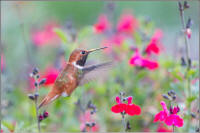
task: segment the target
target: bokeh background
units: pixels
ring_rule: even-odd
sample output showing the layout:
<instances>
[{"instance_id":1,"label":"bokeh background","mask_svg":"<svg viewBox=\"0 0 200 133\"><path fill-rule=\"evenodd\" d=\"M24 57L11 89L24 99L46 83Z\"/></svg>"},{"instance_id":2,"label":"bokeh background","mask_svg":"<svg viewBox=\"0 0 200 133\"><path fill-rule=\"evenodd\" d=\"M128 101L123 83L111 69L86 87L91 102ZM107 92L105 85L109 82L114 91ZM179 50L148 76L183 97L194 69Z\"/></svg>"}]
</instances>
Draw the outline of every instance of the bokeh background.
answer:
<instances>
[{"instance_id":1,"label":"bokeh background","mask_svg":"<svg viewBox=\"0 0 200 133\"><path fill-rule=\"evenodd\" d=\"M115 52L99 52L89 56L90 62L102 62L112 60L117 60L115 66L101 79L78 88L70 97L60 99L44 108L49 112L50 116L41 123L42 127L42 131L55 131L59 132L64 131L80 131L81 118L85 111L80 111L79 104L75 104L79 100L84 108L90 99L96 105L98 110L95 114L95 122L98 124L95 131L121 131L122 127L120 114L114 114L109 110L115 103L115 98L120 92L124 92L128 96L133 96L133 102L141 107L143 113L139 116L127 117L131 124L131 131L157 131L160 125L153 122L154 115L160 110L160 101L163 100L162 94L172 89L177 92L177 103L182 108L180 114L184 119L186 124L189 120L189 114L185 113L187 109L186 103L187 99L187 90L186 79L178 74L184 73L185 67L181 66L181 57L185 57L185 46L181 31L181 24L177 1L153 1L149 2L127 1L108 2L92 1L59 2L33 1L28 2L24 1L8 2L1 2L1 3L1 56L3 60L3 67L1 75L1 90L2 106L3 130L8 131L12 127L16 131L24 131L33 132L37 131L36 118L33 100L28 99L27 94L34 92L33 82L29 75L34 67L38 67L42 77L50 73L53 78L58 73L69 56L71 51L76 47L82 47L88 49L102 46L102 41L110 36L106 34L98 34L94 32L93 27L101 14L106 14L113 27L117 24L121 15L128 12L134 15L141 25L140 30L136 30L141 37L140 31L144 32L151 38L156 29L162 30L163 36L161 40L162 44L162 49L159 56L153 57L156 58L159 64L159 68L155 70L142 69L129 65L129 60L134 52L130 47L137 47L141 49L149 43L141 39L141 43L137 44L135 35L122 46L111 49ZM199 8L199 1L189 1L190 7L185 13L186 20L190 17L192 20L192 36L189 40L190 46L190 55L193 65L193 72L191 76L192 85L191 90L195 97L190 103L194 112L198 110L198 103L199 81L198 77L199 53ZM43 45L34 41L34 34L45 29L49 25L58 28L57 37L49 35L50 41ZM40 99L42 99L52 86L51 80L48 85L40 87ZM192 119L189 130L194 131L198 120ZM188 129L185 123L184 127L177 129L179 131L187 131ZM164 127L167 130L172 127ZM149 23L146 27L144 23Z\"/></svg>"}]
</instances>

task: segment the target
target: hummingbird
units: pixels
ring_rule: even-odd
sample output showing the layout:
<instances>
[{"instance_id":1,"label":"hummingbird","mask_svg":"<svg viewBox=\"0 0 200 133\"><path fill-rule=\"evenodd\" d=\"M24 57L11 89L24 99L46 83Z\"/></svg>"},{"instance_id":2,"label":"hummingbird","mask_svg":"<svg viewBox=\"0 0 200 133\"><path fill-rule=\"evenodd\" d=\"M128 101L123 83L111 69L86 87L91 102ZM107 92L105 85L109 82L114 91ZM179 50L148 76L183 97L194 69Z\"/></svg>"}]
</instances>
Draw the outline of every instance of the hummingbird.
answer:
<instances>
[{"instance_id":1,"label":"hummingbird","mask_svg":"<svg viewBox=\"0 0 200 133\"><path fill-rule=\"evenodd\" d=\"M53 86L49 93L47 94L38 107L39 108L52 102L61 96L65 97L70 96L75 89L79 86L83 85L91 80L90 78L91 74L97 71L104 70L101 68L104 68L112 64L111 63L111 62L102 63L94 65L85 66L86 61L89 54L95 51L100 50L107 48L108 47L101 47L103 48L98 48L89 50L79 49L75 49L71 54L68 61L65 66L63 70L60 73L55 81Z\"/></svg>"}]
</instances>

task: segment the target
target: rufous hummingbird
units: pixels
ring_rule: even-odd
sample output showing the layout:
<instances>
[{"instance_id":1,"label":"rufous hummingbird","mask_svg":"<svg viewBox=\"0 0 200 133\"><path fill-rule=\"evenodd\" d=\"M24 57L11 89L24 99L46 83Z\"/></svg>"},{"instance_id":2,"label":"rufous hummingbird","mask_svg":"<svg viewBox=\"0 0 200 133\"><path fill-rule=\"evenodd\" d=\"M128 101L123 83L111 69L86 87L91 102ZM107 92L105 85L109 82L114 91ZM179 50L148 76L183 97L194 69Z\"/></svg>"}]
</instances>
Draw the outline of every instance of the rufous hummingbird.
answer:
<instances>
[{"instance_id":1,"label":"rufous hummingbird","mask_svg":"<svg viewBox=\"0 0 200 133\"><path fill-rule=\"evenodd\" d=\"M112 62L103 63L95 65L87 66L85 66L86 61L89 54L92 52L103 49L108 48L106 47L102 47L104 48L100 48L88 50L80 49L76 49L72 52L66 65L59 75L58 76L54 83L53 87L52 88L45 98L42 101L38 108L42 108L41 107L50 103L61 96L67 97L65 96L70 96L75 89L79 86L84 84L88 82L89 78L88 80L87 75L90 75L92 72L110 65L111 63Z\"/></svg>"}]
</instances>

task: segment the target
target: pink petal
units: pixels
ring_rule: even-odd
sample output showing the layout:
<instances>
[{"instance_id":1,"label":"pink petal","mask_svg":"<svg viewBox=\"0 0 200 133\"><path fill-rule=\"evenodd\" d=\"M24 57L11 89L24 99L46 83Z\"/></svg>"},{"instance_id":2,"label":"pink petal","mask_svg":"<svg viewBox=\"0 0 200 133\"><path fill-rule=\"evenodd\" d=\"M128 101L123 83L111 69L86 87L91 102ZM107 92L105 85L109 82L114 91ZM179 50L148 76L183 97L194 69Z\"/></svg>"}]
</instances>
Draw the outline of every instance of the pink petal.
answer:
<instances>
[{"instance_id":1,"label":"pink petal","mask_svg":"<svg viewBox=\"0 0 200 133\"><path fill-rule=\"evenodd\" d=\"M156 122L160 120L160 121L164 121L167 117L167 113L163 111L160 111L159 113L155 115L154 122Z\"/></svg>"},{"instance_id":2,"label":"pink petal","mask_svg":"<svg viewBox=\"0 0 200 133\"><path fill-rule=\"evenodd\" d=\"M120 97L118 96L116 96L116 101L119 105L121 102Z\"/></svg>"},{"instance_id":3,"label":"pink petal","mask_svg":"<svg viewBox=\"0 0 200 133\"><path fill-rule=\"evenodd\" d=\"M97 33L101 33L107 30L110 26L110 24L108 20L106 15L103 14L99 16L98 21L94 26L95 30Z\"/></svg>"},{"instance_id":4,"label":"pink petal","mask_svg":"<svg viewBox=\"0 0 200 133\"><path fill-rule=\"evenodd\" d=\"M166 125L170 126L173 125L177 127L182 127L183 125L183 119L179 117L179 116L175 114L171 114L171 115L167 117L165 121Z\"/></svg>"},{"instance_id":5,"label":"pink petal","mask_svg":"<svg viewBox=\"0 0 200 133\"><path fill-rule=\"evenodd\" d=\"M129 96L127 100L129 105L130 104L132 103L132 98L133 100L132 96Z\"/></svg>"},{"instance_id":6,"label":"pink petal","mask_svg":"<svg viewBox=\"0 0 200 133\"><path fill-rule=\"evenodd\" d=\"M163 109L167 114L168 116L169 112L167 108L166 103L164 101L160 101L162 102L159 104L161 104Z\"/></svg>"}]
</instances>

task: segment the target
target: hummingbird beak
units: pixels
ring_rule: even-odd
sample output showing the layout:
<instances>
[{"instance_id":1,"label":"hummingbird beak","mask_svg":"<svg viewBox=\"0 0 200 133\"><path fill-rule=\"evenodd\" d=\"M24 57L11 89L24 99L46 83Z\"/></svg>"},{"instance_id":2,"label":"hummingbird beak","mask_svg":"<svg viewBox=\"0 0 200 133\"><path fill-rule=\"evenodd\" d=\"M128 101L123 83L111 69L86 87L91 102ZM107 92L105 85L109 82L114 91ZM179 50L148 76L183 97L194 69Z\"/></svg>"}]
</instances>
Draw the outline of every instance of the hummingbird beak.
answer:
<instances>
[{"instance_id":1,"label":"hummingbird beak","mask_svg":"<svg viewBox=\"0 0 200 133\"><path fill-rule=\"evenodd\" d=\"M88 53L95 52L93 51L101 50L109 47L101 47L103 48L98 48L89 50Z\"/></svg>"}]
</instances>

